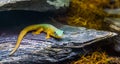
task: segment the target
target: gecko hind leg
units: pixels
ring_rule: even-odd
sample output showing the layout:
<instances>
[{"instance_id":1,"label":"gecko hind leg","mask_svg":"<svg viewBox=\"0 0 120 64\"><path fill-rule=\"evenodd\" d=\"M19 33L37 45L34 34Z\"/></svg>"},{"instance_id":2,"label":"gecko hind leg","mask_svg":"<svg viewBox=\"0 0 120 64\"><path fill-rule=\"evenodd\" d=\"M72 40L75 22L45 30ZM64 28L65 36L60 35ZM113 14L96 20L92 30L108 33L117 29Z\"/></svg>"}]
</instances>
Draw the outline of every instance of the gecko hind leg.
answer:
<instances>
[{"instance_id":1,"label":"gecko hind leg","mask_svg":"<svg viewBox=\"0 0 120 64\"><path fill-rule=\"evenodd\" d=\"M41 33L43 30L43 28L39 28L39 29L31 33L34 35L37 35Z\"/></svg>"}]
</instances>

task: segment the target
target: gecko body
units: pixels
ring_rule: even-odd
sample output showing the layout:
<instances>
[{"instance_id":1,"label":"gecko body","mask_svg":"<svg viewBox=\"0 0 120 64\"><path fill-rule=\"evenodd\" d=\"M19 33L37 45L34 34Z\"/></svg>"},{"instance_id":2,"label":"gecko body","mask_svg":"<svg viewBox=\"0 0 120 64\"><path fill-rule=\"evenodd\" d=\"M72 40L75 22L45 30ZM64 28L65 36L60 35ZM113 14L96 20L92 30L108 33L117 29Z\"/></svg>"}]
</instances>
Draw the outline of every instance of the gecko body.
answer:
<instances>
[{"instance_id":1,"label":"gecko body","mask_svg":"<svg viewBox=\"0 0 120 64\"><path fill-rule=\"evenodd\" d=\"M61 38L63 34L63 31L59 29L58 29L52 25L50 24L34 24L36 25L32 25L28 26L21 31L18 37L16 44L14 48L10 53L9 55L13 55L19 47L21 42L24 37L28 32L33 31L32 34L41 34L39 33L44 32L48 35L46 35L46 39L49 39L51 36L55 38Z\"/></svg>"}]
</instances>

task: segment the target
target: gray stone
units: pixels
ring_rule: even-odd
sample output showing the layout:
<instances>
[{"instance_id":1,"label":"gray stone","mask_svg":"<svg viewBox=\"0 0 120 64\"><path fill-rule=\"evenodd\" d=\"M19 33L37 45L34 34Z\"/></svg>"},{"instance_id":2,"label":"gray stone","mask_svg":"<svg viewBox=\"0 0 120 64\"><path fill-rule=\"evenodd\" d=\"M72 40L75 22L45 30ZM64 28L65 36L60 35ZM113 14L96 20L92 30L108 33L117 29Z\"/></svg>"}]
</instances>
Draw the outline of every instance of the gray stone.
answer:
<instances>
[{"instance_id":1,"label":"gray stone","mask_svg":"<svg viewBox=\"0 0 120 64\"><path fill-rule=\"evenodd\" d=\"M111 40L115 43L112 43L115 45L113 47L115 51L120 52L120 18L105 18L105 23L106 21L109 25L110 30L114 32L118 33L118 36L115 37Z\"/></svg>"},{"instance_id":2,"label":"gray stone","mask_svg":"<svg viewBox=\"0 0 120 64\"><path fill-rule=\"evenodd\" d=\"M120 8L116 8L118 9L105 9L105 11L109 14L115 14L120 15Z\"/></svg>"},{"instance_id":3,"label":"gray stone","mask_svg":"<svg viewBox=\"0 0 120 64\"><path fill-rule=\"evenodd\" d=\"M67 59L70 59L79 54L83 54L88 52L90 51L84 51L87 49L92 49L91 47L87 48L84 46L90 45L97 42L114 36L118 34L115 33L106 31L100 31L92 29L87 29L83 27L75 27L64 25L58 29L60 29L64 31L64 36L60 39L51 38L46 40L45 37L46 34L44 33L39 34L41 35L33 35L30 33L28 33L22 41L20 46L19 48L13 56L8 56L10 52L11 52L15 45L16 39L17 41L17 35L19 34L12 34L6 33L4 32L0 37L0 63L5 64L7 63L12 64L24 64L28 63L29 64L38 63L42 64L53 63L63 61ZM76 52L75 49L78 49Z\"/></svg>"},{"instance_id":4,"label":"gray stone","mask_svg":"<svg viewBox=\"0 0 120 64\"><path fill-rule=\"evenodd\" d=\"M111 29L115 31L120 32L120 18L105 18L104 21L109 24L110 29Z\"/></svg>"},{"instance_id":5,"label":"gray stone","mask_svg":"<svg viewBox=\"0 0 120 64\"><path fill-rule=\"evenodd\" d=\"M25 10L38 11L42 12L45 11L54 11L60 9L64 9L68 7L70 2L70 0L0 0L0 11L14 10Z\"/></svg>"}]
</instances>

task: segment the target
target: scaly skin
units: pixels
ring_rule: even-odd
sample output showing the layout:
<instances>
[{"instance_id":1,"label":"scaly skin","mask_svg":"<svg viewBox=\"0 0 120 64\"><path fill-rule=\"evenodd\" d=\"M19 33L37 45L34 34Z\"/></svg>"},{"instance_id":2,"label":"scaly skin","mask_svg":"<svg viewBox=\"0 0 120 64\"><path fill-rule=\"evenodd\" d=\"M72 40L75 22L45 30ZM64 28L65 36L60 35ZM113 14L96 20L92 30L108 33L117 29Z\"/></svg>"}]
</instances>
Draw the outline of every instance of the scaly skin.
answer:
<instances>
[{"instance_id":1,"label":"scaly skin","mask_svg":"<svg viewBox=\"0 0 120 64\"><path fill-rule=\"evenodd\" d=\"M35 32L32 32L32 34L41 34L39 33L44 32L48 35L46 35L46 39L49 39L50 37L51 36L57 38L61 38L63 34L63 31L59 29L58 29L55 27L49 24L35 24L37 25L32 25L28 26L21 31L18 37L18 39L16 43L16 45L12 51L11 51L9 55L13 55L19 47L21 42L23 38L27 33L31 31L36 30Z\"/></svg>"}]
</instances>

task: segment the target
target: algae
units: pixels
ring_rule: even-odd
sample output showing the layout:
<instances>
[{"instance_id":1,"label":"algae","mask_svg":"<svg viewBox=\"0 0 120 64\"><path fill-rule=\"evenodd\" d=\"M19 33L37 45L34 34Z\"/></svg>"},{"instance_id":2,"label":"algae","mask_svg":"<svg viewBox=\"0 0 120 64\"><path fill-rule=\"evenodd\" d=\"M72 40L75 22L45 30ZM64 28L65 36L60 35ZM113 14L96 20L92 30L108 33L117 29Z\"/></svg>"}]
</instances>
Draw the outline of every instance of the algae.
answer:
<instances>
[{"instance_id":1,"label":"algae","mask_svg":"<svg viewBox=\"0 0 120 64\"><path fill-rule=\"evenodd\" d=\"M110 57L108 57L108 55L104 52L99 52L97 51L93 53L85 56L83 56L78 60L71 63L72 64L110 64L110 61L114 59Z\"/></svg>"},{"instance_id":2,"label":"algae","mask_svg":"<svg viewBox=\"0 0 120 64\"><path fill-rule=\"evenodd\" d=\"M111 15L105 12L104 9L107 8L113 9L114 8L118 8L120 6L118 2L120 2L119 0L115 0L113 4L112 2L112 5L110 0L71 0L70 6L67 12L65 22L66 20L67 24L74 26L81 26L89 28L99 29L103 29L102 30L109 28L105 25L107 24L104 22L104 18L109 17L116 17L116 15Z\"/></svg>"}]
</instances>

